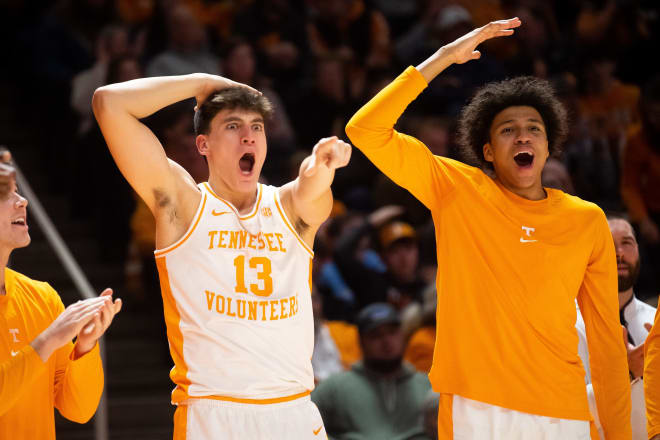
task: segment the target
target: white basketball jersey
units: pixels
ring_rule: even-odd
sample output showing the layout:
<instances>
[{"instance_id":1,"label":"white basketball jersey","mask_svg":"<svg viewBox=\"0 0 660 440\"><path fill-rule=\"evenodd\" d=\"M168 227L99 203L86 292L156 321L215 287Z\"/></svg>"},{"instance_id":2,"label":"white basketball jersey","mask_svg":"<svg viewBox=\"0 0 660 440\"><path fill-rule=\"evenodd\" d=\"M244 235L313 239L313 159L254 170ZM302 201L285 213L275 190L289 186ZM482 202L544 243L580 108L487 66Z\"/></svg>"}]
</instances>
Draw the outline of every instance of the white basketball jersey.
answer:
<instances>
[{"instance_id":1,"label":"white basketball jersey","mask_svg":"<svg viewBox=\"0 0 660 440\"><path fill-rule=\"evenodd\" d=\"M190 397L206 397L242 402L275 402L309 393L314 385L311 361L314 337L311 297L311 265L313 252L298 235L283 209L277 187L259 184L256 204L249 214L241 216L232 204L216 195L207 182L199 185L203 195L191 226L181 239L164 249L155 251L163 298L169 344L175 365L170 374L176 386L172 394L172 403L179 403Z\"/></svg>"}]
</instances>

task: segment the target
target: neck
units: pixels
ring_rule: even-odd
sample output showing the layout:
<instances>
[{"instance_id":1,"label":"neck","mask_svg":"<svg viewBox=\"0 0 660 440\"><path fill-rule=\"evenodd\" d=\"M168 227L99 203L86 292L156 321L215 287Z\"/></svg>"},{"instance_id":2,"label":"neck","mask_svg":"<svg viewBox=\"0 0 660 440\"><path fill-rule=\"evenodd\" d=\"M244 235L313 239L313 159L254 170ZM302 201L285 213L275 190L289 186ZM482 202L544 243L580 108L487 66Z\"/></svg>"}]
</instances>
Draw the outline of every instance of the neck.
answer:
<instances>
[{"instance_id":1,"label":"neck","mask_svg":"<svg viewBox=\"0 0 660 440\"><path fill-rule=\"evenodd\" d=\"M258 190L258 186L245 192L238 191L231 188L221 179L211 176L208 183L214 192L220 197L228 201L238 210L239 214L243 214L250 211L254 206L256 199Z\"/></svg>"},{"instance_id":2,"label":"neck","mask_svg":"<svg viewBox=\"0 0 660 440\"><path fill-rule=\"evenodd\" d=\"M543 200L543 199L547 198L547 194L540 182L539 183L527 188L518 187L511 185L503 180L496 177L497 180L509 191L513 193L522 198L533 201Z\"/></svg>"},{"instance_id":3,"label":"neck","mask_svg":"<svg viewBox=\"0 0 660 440\"><path fill-rule=\"evenodd\" d=\"M619 309L620 310L629 302L633 295L633 289L631 286L631 288L625 291L621 292L618 293Z\"/></svg>"}]
</instances>

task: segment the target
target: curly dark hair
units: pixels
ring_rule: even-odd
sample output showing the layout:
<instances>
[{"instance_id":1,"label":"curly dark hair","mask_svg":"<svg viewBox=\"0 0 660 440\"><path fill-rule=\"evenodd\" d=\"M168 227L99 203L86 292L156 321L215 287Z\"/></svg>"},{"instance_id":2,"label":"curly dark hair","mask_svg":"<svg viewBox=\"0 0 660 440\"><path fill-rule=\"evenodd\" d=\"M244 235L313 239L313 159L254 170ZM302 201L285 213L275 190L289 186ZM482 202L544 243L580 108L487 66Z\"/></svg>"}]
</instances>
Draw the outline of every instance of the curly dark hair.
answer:
<instances>
[{"instance_id":1,"label":"curly dark hair","mask_svg":"<svg viewBox=\"0 0 660 440\"><path fill-rule=\"evenodd\" d=\"M463 108L458 123L458 141L461 155L466 162L479 167L493 168L492 163L485 161L483 154L483 146L490 141L490 129L495 116L504 109L514 106L529 106L535 108L540 114L545 125L548 139L548 148L551 156L557 156L560 152L568 131L568 119L566 111L549 82L532 76L522 76L498 82L489 83L478 90L467 106Z\"/></svg>"},{"instance_id":2,"label":"curly dark hair","mask_svg":"<svg viewBox=\"0 0 660 440\"><path fill-rule=\"evenodd\" d=\"M256 112L260 114L266 122L271 118L273 111L273 107L269 99L246 88L242 87L231 87L216 92L207 98L195 113L194 118L194 127L196 135L209 133L212 119L221 111L225 109L234 109L238 108Z\"/></svg>"}]
</instances>

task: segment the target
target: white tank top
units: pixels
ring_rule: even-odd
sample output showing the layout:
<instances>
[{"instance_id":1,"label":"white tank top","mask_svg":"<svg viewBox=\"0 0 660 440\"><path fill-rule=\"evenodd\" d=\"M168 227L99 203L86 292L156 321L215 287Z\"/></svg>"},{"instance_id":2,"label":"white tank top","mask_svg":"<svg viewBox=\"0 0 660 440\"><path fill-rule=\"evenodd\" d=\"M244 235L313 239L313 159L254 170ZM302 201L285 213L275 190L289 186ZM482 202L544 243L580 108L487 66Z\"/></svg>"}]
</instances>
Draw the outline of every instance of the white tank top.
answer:
<instances>
[{"instance_id":1,"label":"white tank top","mask_svg":"<svg viewBox=\"0 0 660 440\"><path fill-rule=\"evenodd\" d=\"M205 397L251 403L276 402L307 394L315 386L311 362L314 336L311 297L311 265L313 252L299 236L282 208L277 187L259 184L256 204L249 214L241 216L232 204L216 195L207 182L198 185L203 195L191 225L182 238L166 248L155 251L161 286L170 349L175 365L169 375L176 385L171 399L176 405L190 397Z\"/></svg>"}]
</instances>

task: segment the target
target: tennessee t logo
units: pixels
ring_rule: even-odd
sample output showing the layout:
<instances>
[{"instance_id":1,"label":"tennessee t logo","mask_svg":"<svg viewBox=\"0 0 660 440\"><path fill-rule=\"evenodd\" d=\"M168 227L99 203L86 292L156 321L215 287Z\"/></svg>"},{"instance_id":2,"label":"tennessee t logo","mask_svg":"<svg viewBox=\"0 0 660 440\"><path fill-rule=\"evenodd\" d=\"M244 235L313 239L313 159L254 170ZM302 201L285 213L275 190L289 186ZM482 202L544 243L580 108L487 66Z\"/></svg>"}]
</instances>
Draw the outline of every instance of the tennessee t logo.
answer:
<instances>
[{"instance_id":1,"label":"tennessee t logo","mask_svg":"<svg viewBox=\"0 0 660 440\"><path fill-rule=\"evenodd\" d=\"M18 338L17 337L18 332L19 334L19 329L14 328L10 328L12 329L9 329L9 333L12 334L13 338L13 342L20 342Z\"/></svg>"},{"instance_id":2,"label":"tennessee t logo","mask_svg":"<svg viewBox=\"0 0 660 440\"><path fill-rule=\"evenodd\" d=\"M535 228L532 227L522 226L522 230L526 233L524 235L527 237L531 237L531 233L535 232ZM520 242L523 243L536 242L539 240L533 239L528 239L521 237L520 238Z\"/></svg>"}]
</instances>

